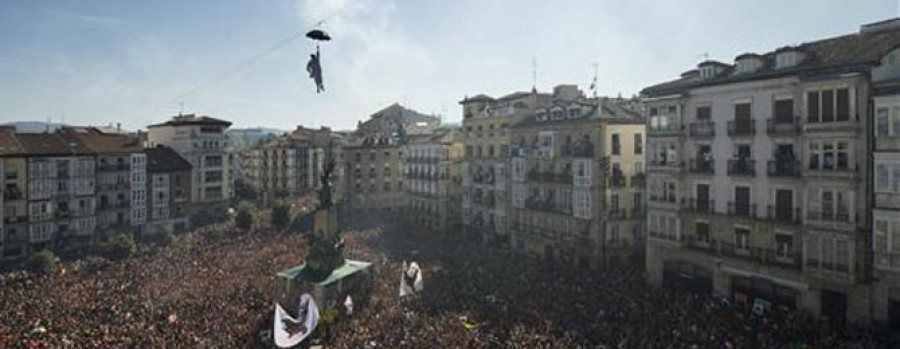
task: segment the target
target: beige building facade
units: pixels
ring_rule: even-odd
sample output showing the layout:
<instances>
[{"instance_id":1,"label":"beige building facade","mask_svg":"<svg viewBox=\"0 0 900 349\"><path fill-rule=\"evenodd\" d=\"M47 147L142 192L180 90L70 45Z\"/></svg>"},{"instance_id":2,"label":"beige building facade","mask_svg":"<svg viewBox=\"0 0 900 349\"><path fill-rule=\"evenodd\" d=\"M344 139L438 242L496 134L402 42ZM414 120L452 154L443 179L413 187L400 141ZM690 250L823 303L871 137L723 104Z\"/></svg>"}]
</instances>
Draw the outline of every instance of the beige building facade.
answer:
<instances>
[{"instance_id":1,"label":"beige building facade","mask_svg":"<svg viewBox=\"0 0 900 349\"><path fill-rule=\"evenodd\" d=\"M873 30L864 26L859 33L786 47L763 54L741 54L732 65L708 60L676 80L644 88L648 137L648 216L647 273L650 284L718 293L745 304L779 305L805 311L837 323L873 320L870 203L871 166L868 157L872 90L869 76L871 67L900 42L900 31L897 26Z\"/></svg>"}]
</instances>

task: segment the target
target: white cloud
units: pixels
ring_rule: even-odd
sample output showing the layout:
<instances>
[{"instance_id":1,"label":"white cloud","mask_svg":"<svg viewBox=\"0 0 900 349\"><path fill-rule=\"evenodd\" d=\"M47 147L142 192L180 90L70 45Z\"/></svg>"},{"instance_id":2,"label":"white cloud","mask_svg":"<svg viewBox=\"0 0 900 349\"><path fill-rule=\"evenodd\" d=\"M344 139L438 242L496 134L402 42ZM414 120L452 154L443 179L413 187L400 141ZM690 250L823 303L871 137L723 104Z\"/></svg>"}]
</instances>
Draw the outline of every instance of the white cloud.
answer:
<instances>
[{"instance_id":1,"label":"white cloud","mask_svg":"<svg viewBox=\"0 0 900 349\"><path fill-rule=\"evenodd\" d=\"M355 1L349 0L335 0L327 1L305 0L300 3L300 16L307 23L314 24L325 16L334 15L322 24L322 28L330 33L333 40L322 45L322 57L326 92L356 107L351 109L362 115L346 115L354 121L390 103L408 98L435 83L438 70L433 58L424 46L407 33L409 29L399 17L396 2L385 0Z\"/></svg>"}]
</instances>

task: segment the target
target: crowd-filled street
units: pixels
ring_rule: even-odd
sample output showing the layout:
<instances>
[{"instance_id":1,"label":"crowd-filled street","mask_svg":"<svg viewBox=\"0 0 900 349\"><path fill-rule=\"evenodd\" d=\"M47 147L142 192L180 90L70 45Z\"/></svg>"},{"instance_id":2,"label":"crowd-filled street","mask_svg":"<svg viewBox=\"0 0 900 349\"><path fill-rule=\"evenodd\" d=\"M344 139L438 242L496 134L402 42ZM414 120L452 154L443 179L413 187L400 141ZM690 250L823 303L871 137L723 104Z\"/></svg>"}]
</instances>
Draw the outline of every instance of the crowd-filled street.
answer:
<instances>
[{"instance_id":1,"label":"crowd-filled street","mask_svg":"<svg viewBox=\"0 0 900 349\"><path fill-rule=\"evenodd\" d=\"M375 290L367 306L338 321L323 341L328 347L357 348L509 347L514 348L555 347L665 348L818 347L863 348L889 346L887 335L877 330L828 331L798 314L776 312L760 317L732 308L730 303L712 297L678 294L645 286L638 271L622 270L603 272L553 266L459 242L454 242L412 229L373 229L345 233L345 257L371 261L377 269ZM19 272L3 275L0 285L0 304L5 313L0 322L1 345L11 347L270 347L273 283L276 271L302 262L305 246L300 235L276 232L259 222L248 232L238 233L232 224L217 224L177 237L171 247L117 263L96 259L61 264L53 275L39 276ZM401 300L398 296L399 273L404 259L417 261L423 268L425 291Z\"/></svg>"}]
</instances>

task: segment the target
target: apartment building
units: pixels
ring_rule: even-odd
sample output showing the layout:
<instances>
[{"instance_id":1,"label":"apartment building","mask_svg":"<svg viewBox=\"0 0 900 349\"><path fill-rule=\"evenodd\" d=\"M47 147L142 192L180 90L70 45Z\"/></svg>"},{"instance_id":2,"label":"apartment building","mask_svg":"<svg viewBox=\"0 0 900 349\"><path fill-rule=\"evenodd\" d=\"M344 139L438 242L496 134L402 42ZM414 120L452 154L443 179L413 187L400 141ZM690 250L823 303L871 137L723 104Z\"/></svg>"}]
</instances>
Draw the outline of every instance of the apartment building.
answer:
<instances>
[{"instance_id":1,"label":"apartment building","mask_svg":"<svg viewBox=\"0 0 900 349\"><path fill-rule=\"evenodd\" d=\"M48 133L16 134L17 140L23 147L27 165L27 187L28 245L25 252L27 254L43 249L55 249L62 252L92 242L96 225L95 209L95 159L90 149L77 139L60 132Z\"/></svg>"},{"instance_id":2,"label":"apartment building","mask_svg":"<svg viewBox=\"0 0 900 349\"><path fill-rule=\"evenodd\" d=\"M869 215L869 174L868 143L871 87L870 69L900 44L900 30L895 26L865 26L857 33L785 47L762 54L748 53L737 56L733 65L709 60L673 81L647 87L642 92L647 110L648 158L647 274L651 284L724 294L739 302L803 309L837 323L871 319L870 289L871 239Z\"/></svg>"},{"instance_id":3,"label":"apartment building","mask_svg":"<svg viewBox=\"0 0 900 349\"><path fill-rule=\"evenodd\" d=\"M894 329L900 328L900 49L896 46L875 53L881 53L876 66L872 68L871 74L873 86L872 95L874 115L873 160L873 223L872 237L875 289L872 295L874 320L888 323ZM895 19L868 26L868 30L883 30L887 27L897 28L900 24L900 20Z\"/></svg>"},{"instance_id":4,"label":"apartment building","mask_svg":"<svg viewBox=\"0 0 900 349\"><path fill-rule=\"evenodd\" d=\"M399 213L406 208L404 181L404 148L408 138L433 132L440 122L437 117L425 115L401 106L394 104L374 114L364 122L360 122L356 130L347 140L342 149L345 208L353 214L355 223L376 223L385 222L388 216Z\"/></svg>"},{"instance_id":5,"label":"apartment building","mask_svg":"<svg viewBox=\"0 0 900 349\"><path fill-rule=\"evenodd\" d=\"M603 98L587 98L574 86L562 85L555 88L549 104L534 109L534 113L511 127L511 205L512 239L515 250L548 261L594 268L621 263L635 252L640 240L640 227L643 223L643 184L638 175L643 169L643 120L640 114L627 107L623 100ZM496 202L496 191L475 188L471 200L492 205ZM494 174L482 168L476 168L473 179L477 182L492 181Z\"/></svg>"},{"instance_id":6,"label":"apartment building","mask_svg":"<svg viewBox=\"0 0 900 349\"><path fill-rule=\"evenodd\" d=\"M333 150L332 132L329 128L311 129L298 126L296 130L290 133L262 143L244 152L242 157L243 163L242 170L244 179L260 196L264 203L276 197L301 195L311 193L321 186L320 177L327 161L332 158Z\"/></svg>"},{"instance_id":7,"label":"apartment building","mask_svg":"<svg viewBox=\"0 0 900 349\"><path fill-rule=\"evenodd\" d=\"M146 219L147 214L146 195L146 179L145 156L139 136L119 133L106 133L97 128L87 127L64 127L57 131L66 139L76 139L86 147L95 158L96 165L95 172L96 177L95 188L96 197L90 214L96 213L96 228L99 233L107 235L129 231L140 232Z\"/></svg>"},{"instance_id":8,"label":"apartment building","mask_svg":"<svg viewBox=\"0 0 900 349\"><path fill-rule=\"evenodd\" d=\"M2 194L0 198L0 233L0 256L3 260L14 260L25 256L29 246L28 221L27 188L27 179L25 149L19 142L11 130L0 130L0 171L3 175L0 179Z\"/></svg>"},{"instance_id":9,"label":"apartment building","mask_svg":"<svg viewBox=\"0 0 900 349\"><path fill-rule=\"evenodd\" d=\"M148 209L147 216L147 230L154 229L160 229L170 232L176 232L185 230L190 226L189 215L190 210L191 178L191 164L171 148L163 146L152 147L143 150L146 155L147 186L148 198L147 205Z\"/></svg>"},{"instance_id":10,"label":"apartment building","mask_svg":"<svg viewBox=\"0 0 900 349\"><path fill-rule=\"evenodd\" d=\"M151 148L160 145L171 147L192 165L191 186L191 196L192 210L190 220L192 224L200 225L223 216L227 209L229 201L233 196L233 185L231 177L231 155L226 151L228 144L225 132L232 123L207 116L198 116L193 114L177 115L165 122L148 126L148 134L147 147Z\"/></svg>"},{"instance_id":11,"label":"apartment building","mask_svg":"<svg viewBox=\"0 0 900 349\"><path fill-rule=\"evenodd\" d=\"M508 207L510 187L510 127L532 114L534 109L549 102L551 95L533 90L529 92L516 92L496 99L485 95L464 98L461 102L463 115L462 131L465 144L465 161L462 165L462 221L464 233L468 238L503 248L511 247L510 228L511 209ZM475 193L481 193L478 200Z\"/></svg>"},{"instance_id":12,"label":"apartment building","mask_svg":"<svg viewBox=\"0 0 900 349\"><path fill-rule=\"evenodd\" d=\"M405 186L408 209L405 218L411 223L435 232L448 233L460 231L461 213L461 179L460 172L464 154L464 147L461 130L454 128L437 129L434 134L411 137L405 148Z\"/></svg>"}]
</instances>

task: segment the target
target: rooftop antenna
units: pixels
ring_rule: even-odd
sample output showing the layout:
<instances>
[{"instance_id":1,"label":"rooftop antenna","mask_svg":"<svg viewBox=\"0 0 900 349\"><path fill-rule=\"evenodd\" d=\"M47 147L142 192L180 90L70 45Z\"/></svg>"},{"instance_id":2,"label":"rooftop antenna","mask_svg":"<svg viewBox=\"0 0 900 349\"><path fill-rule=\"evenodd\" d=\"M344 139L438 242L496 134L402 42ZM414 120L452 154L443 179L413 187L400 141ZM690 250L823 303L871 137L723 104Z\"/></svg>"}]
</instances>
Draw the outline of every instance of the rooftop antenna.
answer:
<instances>
[{"instance_id":1,"label":"rooftop antenna","mask_svg":"<svg viewBox=\"0 0 900 349\"><path fill-rule=\"evenodd\" d=\"M598 85L597 87L598 81L598 70L599 64L595 62L591 65L594 69L594 71L592 81L590 85L590 89L594 98L598 97L597 91Z\"/></svg>"},{"instance_id":2,"label":"rooftop antenna","mask_svg":"<svg viewBox=\"0 0 900 349\"><path fill-rule=\"evenodd\" d=\"M708 52L704 52L697 56L703 59L703 61L707 61L708 60L710 55L709 54Z\"/></svg>"},{"instance_id":3,"label":"rooftop antenna","mask_svg":"<svg viewBox=\"0 0 900 349\"><path fill-rule=\"evenodd\" d=\"M537 68L537 64L536 57L532 57L532 79L533 85L532 92L536 93Z\"/></svg>"},{"instance_id":4,"label":"rooftop antenna","mask_svg":"<svg viewBox=\"0 0 900 349\"><path fill-rule=\"evenodd\" d=\"M182 101L183 102L179 102L179 108L180 106L179 112L179 116L182 116L183 114L184 106L184 102Z\"/></svg>"}]
</instances>

